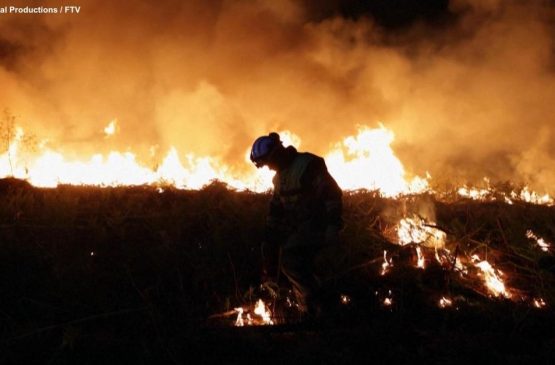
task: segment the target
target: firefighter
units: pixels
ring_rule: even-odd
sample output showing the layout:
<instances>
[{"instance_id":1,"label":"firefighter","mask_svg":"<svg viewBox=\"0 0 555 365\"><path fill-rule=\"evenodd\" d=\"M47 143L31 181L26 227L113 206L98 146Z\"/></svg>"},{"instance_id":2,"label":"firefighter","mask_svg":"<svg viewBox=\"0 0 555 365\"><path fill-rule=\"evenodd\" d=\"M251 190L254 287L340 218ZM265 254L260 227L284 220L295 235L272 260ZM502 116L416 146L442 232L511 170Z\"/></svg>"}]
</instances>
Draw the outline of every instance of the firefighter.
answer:
<instances>
[{"instance_id":1,"label":"firefighter","mask_svg":"<svg viewBox=\"0 0 555 365\"><path fill-rule=\"evenodd\" d=\"M274 188L266 221L265 240L262 245L263 267L263 279L277 276L279 269L286 276L291 285L301 312L309 317L318 316L319 305L317 297L320 284L314 272L314 260L322 249L339 243L339 233L343 226L342 215L342 191L328 171L324 159L311 153L299 152L292 146L284 147L277 132L265 136L259 137L253 144L250 156L251 161L258 167L266 166L276 172L273 181ZM279 253L281 248L281 258Z\"/></svg>"}]
</instances>

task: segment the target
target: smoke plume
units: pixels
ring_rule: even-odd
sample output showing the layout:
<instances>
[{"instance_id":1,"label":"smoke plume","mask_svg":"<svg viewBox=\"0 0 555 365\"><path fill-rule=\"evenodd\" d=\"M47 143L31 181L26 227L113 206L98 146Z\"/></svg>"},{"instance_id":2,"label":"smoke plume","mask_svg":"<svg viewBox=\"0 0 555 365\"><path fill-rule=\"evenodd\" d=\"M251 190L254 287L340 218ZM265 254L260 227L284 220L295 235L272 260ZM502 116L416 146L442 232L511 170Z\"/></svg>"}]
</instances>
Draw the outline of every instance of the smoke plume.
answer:
<instances>
[{"instance_id":1,"label":"smoke plume","mask_svg":"<svg viewBox=\"0 0 555 365\"><path fill-rule=\"evenodd\" d=\"M451 0L446 7L395 23L371 6L369 12L349 13L348 1L245 1L205 0L148 2L139 0L126 2L106 1L73 1L82 7L79 14L0 15L0 107L10 109L24 127L59 150L75 157L115 149L135 152L146 162L154 150L161 156L174 145L182 156L191 153L216 157L238 169L250 168L242 159L255 137L273 130L289 130L303 138L301 149L324 154L333 144L356 132L357 125L377 126L379 121L396 133L395 150L409 172L422 175L428 170L435 180L455 183L476 181L487 175L493 180L531 183L532 188L554 193L555 147L551 142L555 109L555 80L553 52L554 6L548 1ZM59 1L13 1L2 5L60 7ZM106 139L102 129L116 117L120 128L113 138Z\"/></svg>"}]
</instances>

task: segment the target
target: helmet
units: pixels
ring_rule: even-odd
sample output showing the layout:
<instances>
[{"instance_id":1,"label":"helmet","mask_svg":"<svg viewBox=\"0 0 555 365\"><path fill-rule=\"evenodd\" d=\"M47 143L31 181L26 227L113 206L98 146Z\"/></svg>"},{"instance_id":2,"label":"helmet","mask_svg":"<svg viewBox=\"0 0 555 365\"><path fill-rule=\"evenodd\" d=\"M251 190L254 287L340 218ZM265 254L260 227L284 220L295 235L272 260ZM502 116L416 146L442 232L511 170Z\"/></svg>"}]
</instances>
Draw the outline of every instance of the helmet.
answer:
<instances>
[{"instance_id":1,"label":"helmet","mask_svg":"<svg viewBox=\"0 0 555 365\"><path fill-rule=\"evenodd\" d=\"M281 142L278 134L273 132L268 135L257 138L254 143L251 150L250 157L251 161L258 167L264 166L263 165L274 152L275 150L281 146Z\"/></svg>"}]
</instances>

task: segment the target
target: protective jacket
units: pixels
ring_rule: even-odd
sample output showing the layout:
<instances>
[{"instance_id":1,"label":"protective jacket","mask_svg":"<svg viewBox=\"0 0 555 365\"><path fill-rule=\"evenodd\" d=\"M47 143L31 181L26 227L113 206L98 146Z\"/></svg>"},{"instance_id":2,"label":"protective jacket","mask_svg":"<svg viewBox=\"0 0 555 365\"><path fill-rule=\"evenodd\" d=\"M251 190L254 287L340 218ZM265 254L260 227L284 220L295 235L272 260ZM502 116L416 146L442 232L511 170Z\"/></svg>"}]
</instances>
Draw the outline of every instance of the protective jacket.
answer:
<instances>
[{"instance_id":1,"label":"protective jacket","mask_svg":"<svg viewBox=\"0 0 555 365\"><path fill-rule=\"evenodd\" d=\"M285 151L285 164L277 171L273 180L274 190L270 205L267 221L267 228L270 234L277 232L288 234L300 229L316 232L323 232L329 226L335 226L338 230L344 226L341 216L342 208L342 194L341 190L327 169L324 159L310 153L300 153L293 147L287 147Z\"/></svg>"}]
</instances>

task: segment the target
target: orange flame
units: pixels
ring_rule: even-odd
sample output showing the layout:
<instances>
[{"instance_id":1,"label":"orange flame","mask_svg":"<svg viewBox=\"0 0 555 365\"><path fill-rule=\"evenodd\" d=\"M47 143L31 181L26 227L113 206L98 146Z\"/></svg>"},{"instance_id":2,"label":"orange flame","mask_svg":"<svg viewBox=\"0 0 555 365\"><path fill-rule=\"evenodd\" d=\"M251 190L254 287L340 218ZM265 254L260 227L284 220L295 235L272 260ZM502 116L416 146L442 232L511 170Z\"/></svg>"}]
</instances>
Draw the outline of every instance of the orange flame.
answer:
<instances>
[{"instance_id":1,"label":"orange flame","mask_svg":"<svg viewBox=\"0 0 555 365\"><path fill-rule=\"evenodd\" d=\"M439 306L440 308L444 308L451 307L453 303L452 301L453 300L449 298L444 296L439 301Z\"/></svg>"},{"instance_id":2,"label":"orange flame","mask_svg":"<svg viewBox=\"0 0 555 365\"><path fill-rule=\"evenodd\" d=\"M500 277L504 275L500 270L494 269L492 265L488 261L480 259L477 255L473 255L472 258L475 266L480 269L484 277L484 282L489 291L496 297L502 295L507 298L511 298L511 294L507 290L503 281Z\"/></svg>"},{"instance_id":3,"label":"orange flame","mask_svg":"<svg viewBox=\"0 0 555 365\"><path fill-rule=\"evenodd\" d=\"M258 315L262 318L263 324L269 325L273 325L274 323L271 318L271 314L269 310L261 299L259 299L255 307L254 312L254 313Z\"/></svg>"},{"instance_id":4,"label":"orange flame","mask_svg":"<svg viewBox=\"0 0 555 365\"><path fill-rule=\"evenodd\" d=\"M240 327L247 325L247 326L268 325L273 325L274 323L271 312L262 299L259 299L256 303L253 311L256 317L252 317L249 309L246 310L242 307L238 307L234 309L237 313L237 317L235 321L235 326ZM246 314L246 322L244 316L246 311L248 311Z\"/></svg>"},{"instance_id":5,"label":"orange flame","mask_svg":"<svg viewBox=\"0 0 555 365\"><path fill-rule=\"evenodd\" d=\"M536 308L541 309L547 306L547 304L544 300L543 298L534 298L533 303Z\"/></svg>"},{"instance_id":6,"label":"orange flame","mask_svg":"<svg viewBox=\"0 0 555 365\"><path fill-rule=\"evenodd\" d=\"M24 159L21 144L25 132L19 128L14 139L7 150L0 157L0 177L11 176L28 180L31 184L41 187L54 187L60 184L111 186L153 184L162 182L171 184L178 188L191 189L198 189L214 180L219 180L237 190L265 191L271 188L273 173L268 168L258 169L252 168L249 173L233 174L231 168L214 157L200 156L190 153L182 160L178 151L172 147L156 169L149 168L138 162L135 153L112 151L106 155L96 154L84 160L72 161L58 151L48 148L45 143L40 144L39 153L28 159ZM392 196L405 193L427 190L428 180L416 177L410 182L406 181L403 165L394 154L389 144L393 141L393 133L382 126L377 129L361 127L357 135L349 137L338 143L325 157L330 171L343 189L378 189L384 196ZM292 145L299 146L301 142L299 137L288 131L281 131L280 136L285 146ZM118 130L117 119L113 119L103 130L106 137L113 136ZM248 147L245 152L245 162L250 165Z\"/></svg>"},{"instance_id":7,"label":"orange flame","mask_svg":"<svg viewBox=\"0 0 555 365\"><path fill-rule=\"evenodd\" d=\"M384 261L381 266L382 268L380 274L383 276L388 272L390 267L393 266L393 262L392 259L390 259L388 260L387 256L387 252L385 249L383 255Z\"/></svg>"},{"instance_id":8,"label":"orange flame","mask_svg":"<svg viewBox=\"0 0 555 365\"><path fill-rule=\"evenodd\" d=\"M411 218L404 218L400 220L397 227L398 242L401 246L413 243L436 248L436 249L445 247L446 233L431 226L435 223L428 223L420 217L415 216Z\"/></svg>"},{"instance_id":9,"label":"orange flame","mask_svg":"<svg viewBox=\"0 0 555 365\"><path fill-rule=\"evenodd\" d=\"M39 187L54 187L60 184L110 186L167 183L183 189L198 189L217 179L234 189L261 192L269 190L272 186L273 172L266 168L260 169L252 168L249 172L240 174L232 173L232 169L217 158L208 156L198 156L192 153L184 154L185 158L173 147L169 148L168 152L156 169L150 168L138 162L136 155L132 152L111 151L105 155L97 154L81 160L70 160L60 152L48 147L46 141L39 143L38 153L24 153L24 131L17 126L15 135L7 149L0 152L0 177L11 176L27 180L32 184ZM422 177L417 176L408 180L402 163L395 155L391 147L394 137L394 133L380 124L379 128L372 129L361 125L356 136L348 136L338 143L324 156L328 167L342 189L347 190L361 189L378 190L381 195L391 197L400 195L432 191L429 186L430 176ZM553 205L555 200L547 194L541 195L525 187L520 191L515 191L507 195L500 194L509 205L515 200L536 204ZM489 180L485 179L488 185L486 189L463 187L458 190L459 195L480 200L495 199L494 191L489 185ZM280 135L285 146L292 145L298 147L301 143L300 138L289 131L281 131ZM115 117L103 130L106 138L113 136L118 130L118 121ZM249 151L247 146L244 157L246 163L250 165Z\"/></svg>"},{"instance_id":10,"label":"orange flame","mask_svg":"<svg viewBox=\"0 0 555 365\"><path fill-rule=\"evenodd\" d=\"M108 137L114 135L116 131L117 125L117 119L113 119L103 130L107 138Z\"/></svg>"},{"instance_id":11,"label":"orange flame","mask_svg":"<svg viewBox=\"0 0 555 365\"><path fill-rule=\"evenodd\" d=\"M417 260L417 268L425 269L425 259L422 250L420 246L416 246Z\"/></svg>"},{"instance_id":12,"label":"orange flame","mask_svg":"<svg viewBox=\"0 0 555 365\"><path fill-rule=\"evenodd\" d=\"M550 243L546 241L542 238L538 236L531 230L527 230L526 235L526 237L535 241L541 250L545 252L549 252L550 251L551 243Z\"/></svg>"},{"instance_id":13,"label":"orange flame","mask_svg":"<svg viewBox=\"0 0 555 365\"><path fill-rule=\"evenodd\" d=\"M515 201L520 201L532 204L550 206L554 205L554 199L548 194L540 194L530 190L529 186L524 186L521 190L513 191L507 194L507 193L501 191L497 191L492 187L491 187L489 179L485 178L484 179L486 186L485 188L470 187L466 186L461 187L456 191L459 195L465 198L481 201L494 201L501 197L504 202L510 205L514 204Z\"/></svg>"},{"instance_id":14,"label":"orange flame","mask_svg":"<svg viewBox=\"0 0 555 365\"><path fill-rule=\"evenodd\" d=\"M390 289L388 292L388 296L385 298L383 302L384 306L392 306L393 302L392 292Z\"/></svg>"},{"instance_id":15,"label":"orange flame","mask_svg":"<svg viewBox=\"0 0 555 365\"><path fill-rule=\"evenodd\" d=\"M237 307L239 308L235 308L235 310L238 314L235 322L235 326L241 327L245 326L244 325L243 313L244 311L242 307Z\"/></svg>"},{"instance_id":16,"label":"orange flame","mask_svg":"<svg viewBox=\"0 0 555 365\"><path fill-rule=\"evenodd\" d=\"M334 149L327 154L326 159L331 174L338 177L338 182L342 189L348 190L361 189L378 190L385 196L395 196L405 193L422 192L429 188L427 180L416 176L409 183L405 178L405 173L403 165L395 155L390 145L394 139L394 133L381 125L379 129L372 129L365 127L360 127L357 136L345 138L342 143L336 145Z\"/></svg>"},{"instance_id":17,"label":"orange flame","mask_svg":"<svg viewBox=\"0 0 555 365\"><path fill-rule=\"evenodd\" d=\"M340 296L340 300L341 304L346 305L350 303L351 302L351 298L347 295L343 294Z\"/></svg>"}]
</instances>

